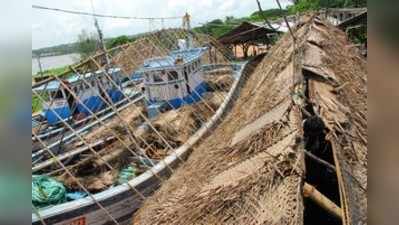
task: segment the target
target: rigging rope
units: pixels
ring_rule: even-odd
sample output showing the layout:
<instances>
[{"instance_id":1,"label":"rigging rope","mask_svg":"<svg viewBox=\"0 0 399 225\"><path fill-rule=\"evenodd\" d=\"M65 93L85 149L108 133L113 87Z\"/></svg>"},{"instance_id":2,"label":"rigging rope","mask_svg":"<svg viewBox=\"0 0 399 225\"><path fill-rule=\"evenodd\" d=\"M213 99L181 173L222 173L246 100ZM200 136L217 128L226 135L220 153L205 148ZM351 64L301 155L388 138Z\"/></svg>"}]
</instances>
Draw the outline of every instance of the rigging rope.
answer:
<instances>
[{"instance_id":1,"label":"rigging rope","mask_svg":"<svg viewBox=\"0 0 399 225\"><path fill-rule=\"evenodd\" d=\"M108 15L93 13L84 12L80 11L68 10L63 9L46 7L37 5L32 5L32 8L36 9L53 11L66 13L78 15L89 16L99 17L106 18L122 19L135 20L166 20L166 19L170 20L177 19L181 19L182 17L183 16L167 17L136 17L122 16Z\"/></svg>"}]
</instances>

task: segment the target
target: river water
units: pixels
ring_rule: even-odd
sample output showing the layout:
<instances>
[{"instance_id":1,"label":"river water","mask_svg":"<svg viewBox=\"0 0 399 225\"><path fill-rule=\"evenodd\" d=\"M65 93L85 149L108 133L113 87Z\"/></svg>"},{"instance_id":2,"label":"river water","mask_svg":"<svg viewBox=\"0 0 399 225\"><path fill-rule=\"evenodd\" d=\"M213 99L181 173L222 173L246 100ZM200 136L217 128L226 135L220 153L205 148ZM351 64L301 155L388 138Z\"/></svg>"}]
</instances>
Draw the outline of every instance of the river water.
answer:
<instances>
[{"instance_id":1,"label":"river water","mask_svg":"<svg viewBox=\"0 0 399 225\"><path fill-rule=\"evenodd\" d=\"M80 56L78 55L80 54L68 54L66 55L52 56L46 57L42 57L41 59L42 69L44 70L61 67L73 64L79 61ZM32 74L36 74L39 70L38 60L36 58L32 58Z\"/></svg>"}]
</instances>

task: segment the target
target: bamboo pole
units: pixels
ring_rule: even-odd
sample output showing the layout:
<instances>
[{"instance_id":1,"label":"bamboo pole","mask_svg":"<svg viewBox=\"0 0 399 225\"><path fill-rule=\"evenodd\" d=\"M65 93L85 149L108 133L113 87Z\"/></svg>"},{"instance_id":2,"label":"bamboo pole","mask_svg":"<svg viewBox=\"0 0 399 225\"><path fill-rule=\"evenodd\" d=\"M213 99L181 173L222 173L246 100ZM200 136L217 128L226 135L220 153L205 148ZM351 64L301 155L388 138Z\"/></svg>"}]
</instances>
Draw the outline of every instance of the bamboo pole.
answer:
<instances>
[{"instance_id":1,"label":"bamboo pole","mask_svg":"<svg viewBox=\"0 0 399 225\"><path fill-rule=\"evenodd\" d=\"M333 216L342 220L342 212L341 208L321 193L313 186L305 182L304 186L303 187L303 193L304 197L308 197L318 205L327 211Z\"/></svg>"},{"instance_id":2,"label":"bamboo pole","mask_svg":"<svg viewBox=\"0 0 399 225\"><path fill-rule=\"evenodd\" d=\"M331 164L326 161L321 159L310 152L305 150L305 155L319 163L331 169L336 172L336 170L335 166Z\"/></svg>"}]
</instances>

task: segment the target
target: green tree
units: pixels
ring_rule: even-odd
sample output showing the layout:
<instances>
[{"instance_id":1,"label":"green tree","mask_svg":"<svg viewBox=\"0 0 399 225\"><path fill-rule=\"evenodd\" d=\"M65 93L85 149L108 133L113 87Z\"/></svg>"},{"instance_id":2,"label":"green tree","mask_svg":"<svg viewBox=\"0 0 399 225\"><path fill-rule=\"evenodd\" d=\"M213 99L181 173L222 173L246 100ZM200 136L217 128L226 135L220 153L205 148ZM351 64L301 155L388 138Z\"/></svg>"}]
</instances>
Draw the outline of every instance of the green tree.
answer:
<instances>
[{"instance_id":1,"label":"green tree","mask_svg":"<svg viewBox=\"0 0 399 225\"><path fill-rule=\"evenodd\" d=\"M259 11L257 11L251 14L249 19L252 21L262 21L265 16L268 19L275 19L281 17L285 15L287 15L288 11L287 10L273 9L269 9L267 10L263 10L263 11L262 15Z\"/></svg>"},{"instance_id":2,"label":"green tree","mask_svg":"<svg viewBox=\"0 0 399 225\"><path fill-rule=\"evenodd\" d=\"M290 13L304 12L306 11L313 10L317 10L321 8L320 4L320 0L297 0L295 4L288 7L287 7Z\"/></svg>"},{"instance_id":3,"label":"green tree","mask_svg":"<svg viewBox=\"0 0 399 225\"><path fill-rule=\"evenodd\" d=\"M113 38L106 42L106 45L108 49L111 48L113 48L117 46L125 44L131 41L128 36L124 35L120 36L115 38Z\"/></svg>"},{"instance_id":4,"label":"green tree","mask_svg":"<svg viewBox=\"0 0 399 225\"><path fill-rule=\"evenodd\" d=\"M194 28L194 30L195 32L204 33L211 35L217 38L228 32L232 29L234 25L233 23L235 19L232 17L228 17L227 16L226 21L230 21L225 23L220 19L216 19L209 22L200 27Z\"/></svg>"},{"instance_id":5,"label":"green tree","mask_svg":"<svg viewBox=\"0 0 399 225\"><path fill-rule=\"evenodd\" d=\"M216 19L211 21L207 24L219 25L224 23L223 22L221 19Z\"/></svg>"},{"instance_id":6,"label":"green tree","mask_svg":"<svg viewBox=\"0 0 399 225\"><path fill-rule=\"evenodd\" d=\"M232 16L226 16L225 19L225 23L233 23L235 18Z\"/></svg>"},{"instance_id":7,"label":"green tree","mask_svg":"<svg viewBox=\"0 0 399 225\"><path fill-rule=\"evenodd\" d=\"M82 59L86 58L95 53L97 46L97 36L94 34L89 34L86 30L82 30L80 34L78 36L77 46L77 51L80 55L81 59Z\"/></svg>"},{"instance_id":8,"label":"green tree","mask_svg":"<svg viewBox=\"0 0 399 225\"><path fill-rule=\"evenodd\" d=\"M333 8L354 7L366 7L367 5L367 0L295 0L293 5L287 7L290 13L302 12L310 10L317 10L321 8Z\"/></svg>"}]
</instances>

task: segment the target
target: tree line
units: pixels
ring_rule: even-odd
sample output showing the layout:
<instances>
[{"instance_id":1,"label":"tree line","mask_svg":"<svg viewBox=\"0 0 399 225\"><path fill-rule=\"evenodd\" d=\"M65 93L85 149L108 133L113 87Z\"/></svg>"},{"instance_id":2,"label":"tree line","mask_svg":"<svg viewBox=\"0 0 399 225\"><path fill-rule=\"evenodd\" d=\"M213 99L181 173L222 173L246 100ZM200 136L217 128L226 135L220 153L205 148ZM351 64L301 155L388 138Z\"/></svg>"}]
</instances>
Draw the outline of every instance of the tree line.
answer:
<instances>
[{"instance_id":1,"label":"tree line","mask_svg":"<svg viewBox=\"0 0 399 225\"><path fill-rule=\"evenodd\" d=\"M366 7L367 5L367 0L290 0L293 4L287 7L288 11L291 13L303 12L311 10L317 10L325 8L352 8Z\"/></svg>"},{"instance_id":2,"label":"tree line","mask_svg":"<svg viewBox=\"0 0 399 225\"><path fill-rule=\"evenodd\" d=\"M35 50L32 50L32 57L37 57L39 54L41 57L48 56L52 56L70 54L75 53L79 54L82 59L94 53L99 46L98 41L98 35L94 33L90 33L86 30L82 30L79 34L76 42L67 44L63 44L55 46L43 48ZM108 38L104 39L107 49L115 47L119 45L134 41L138 37L134 36L124 35L112 38Z\"/></svg>"}]
</instances>

